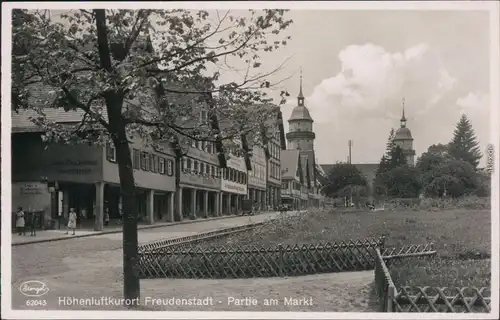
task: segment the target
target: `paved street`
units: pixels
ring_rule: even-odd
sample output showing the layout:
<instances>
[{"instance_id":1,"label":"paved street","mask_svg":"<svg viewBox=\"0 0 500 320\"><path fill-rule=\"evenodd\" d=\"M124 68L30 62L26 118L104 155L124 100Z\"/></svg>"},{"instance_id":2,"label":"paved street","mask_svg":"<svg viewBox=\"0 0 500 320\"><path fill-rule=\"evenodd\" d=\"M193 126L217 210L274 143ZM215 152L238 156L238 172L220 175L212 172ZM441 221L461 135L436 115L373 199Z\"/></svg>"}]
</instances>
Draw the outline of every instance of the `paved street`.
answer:
<instances>
[{"instance_id":1,"label":"paved street","mask_svg":"<svg viewBox=\"0 0 500 320\"><path fill-rule=\"evenodd\" d=\"M13 308L27 308L25 304L29 298L21 294L19 290L20 283L30 280L38 280L44 282L50 289L49 293L43 297L52 309L59 308L58 296L65 295L80 297L100 295L101 290L112 287L117 288L114 284L122 282L122 254L120 249L122 245L122 233L105 234L83 238L70 239L52 242L38 243L12 247L12 287ZM240 216L226 219L214 220L149 229L139 230L139 244L162 239L185 236L213 230L263 221L276 217L279 213L268 213L254 216ZM115 296L120 297L122 292L116 292Z\"/></svg>"}]
</instances>

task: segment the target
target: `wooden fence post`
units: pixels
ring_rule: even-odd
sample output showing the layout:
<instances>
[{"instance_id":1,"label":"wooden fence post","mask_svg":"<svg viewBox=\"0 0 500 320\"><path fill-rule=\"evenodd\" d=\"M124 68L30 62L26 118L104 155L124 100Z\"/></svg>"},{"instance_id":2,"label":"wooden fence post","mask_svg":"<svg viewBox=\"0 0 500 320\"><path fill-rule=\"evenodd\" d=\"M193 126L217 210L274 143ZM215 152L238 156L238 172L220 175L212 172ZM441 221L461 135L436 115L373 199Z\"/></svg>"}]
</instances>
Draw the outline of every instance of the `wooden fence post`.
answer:
<instances>
[{"instance_id":1,"label":"wooden fence post","mask_svg":"<svg viewBox=\"0 0 500 320\"><path fill-rule=\"evenodd\" d=\"M393 312L393 300L395 297L395 290L394 286L390 285L388 285L386 294L387 296L386 301L385 312Z\"/></svg>"},{"instance_id":2,"label":"wooden fence post","mask_svg":"<svg viewBox=\"0 0 500 320\"><path fill-rule=\"evenodd\" d=\"M280 277L283 277L284 275L283 268L284 270L284 249L282 244L278 244L279 252L279 273Z\"/></svg>"}]
</instances>

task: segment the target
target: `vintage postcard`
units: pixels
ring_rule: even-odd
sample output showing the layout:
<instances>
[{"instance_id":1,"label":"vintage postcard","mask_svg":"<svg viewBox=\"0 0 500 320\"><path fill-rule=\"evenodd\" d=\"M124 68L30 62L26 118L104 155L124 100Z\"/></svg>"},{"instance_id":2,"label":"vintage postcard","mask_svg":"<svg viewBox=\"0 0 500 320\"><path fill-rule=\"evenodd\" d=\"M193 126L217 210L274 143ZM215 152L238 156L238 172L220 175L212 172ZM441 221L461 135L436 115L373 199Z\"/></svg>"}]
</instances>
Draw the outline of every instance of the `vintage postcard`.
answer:
<instances>
[{"instance_id":1,"label":"vintage postcard","mask_svg":"<svg viewBox=\"0 0 500 320\"><path fill-rule=\"evenodd\" d=\"M499 314L499 186L500 98L499 3L494 1L430 2L245 2L23 2L2 4L2 314L6 319L57 318L201 318L414 319L497 319Z\"/></svg>"}]
</instances>

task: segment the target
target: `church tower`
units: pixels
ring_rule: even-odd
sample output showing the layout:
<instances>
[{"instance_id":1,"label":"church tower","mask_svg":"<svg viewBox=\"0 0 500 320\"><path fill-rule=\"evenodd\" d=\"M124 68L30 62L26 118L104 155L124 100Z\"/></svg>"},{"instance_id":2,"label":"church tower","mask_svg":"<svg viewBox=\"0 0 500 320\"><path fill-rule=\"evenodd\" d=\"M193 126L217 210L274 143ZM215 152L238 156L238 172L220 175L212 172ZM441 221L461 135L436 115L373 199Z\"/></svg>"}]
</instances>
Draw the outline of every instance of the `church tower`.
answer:
<instances>
[{"instance_id":1,"label":"church tower","mask_svg":"<svg viewBox=\"0 0 500 320\"><path fill-rule=\"evenodd\" d=\"M302 151L314 151L314 144L315 134L313 131L313 120L304 102L304 98L302 88L302 71L301 69L299 94L297 97L297 106L293 110L291 116L288 121L289 125L289 131L286 135L289 149L298 149Z\"/></svg>"},{"instance_id":2,"label":"church tower","mask_svg":"<svg viewBox=\"0 0 500 320\"><path fill-rule=\"evenodd\" d=\"M403 100L402 117L400 120L400 128L398 128L395 134L394 142L396 146L398 146L402 149L405 156L408 164L414 166L415 151L413 148L413 140L410 129L407 128L406 125L407 120L405 116L404 99Z\"/></svg>"}]
</instances>

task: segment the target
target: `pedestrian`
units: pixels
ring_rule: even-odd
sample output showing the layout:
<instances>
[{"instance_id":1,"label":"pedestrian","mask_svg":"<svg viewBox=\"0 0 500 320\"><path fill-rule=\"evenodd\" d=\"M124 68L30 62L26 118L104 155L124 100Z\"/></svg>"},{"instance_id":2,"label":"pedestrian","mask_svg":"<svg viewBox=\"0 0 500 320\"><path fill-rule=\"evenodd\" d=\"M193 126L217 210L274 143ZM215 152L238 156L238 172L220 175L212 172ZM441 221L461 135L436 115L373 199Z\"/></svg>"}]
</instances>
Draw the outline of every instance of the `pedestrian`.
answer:
<instances>
[{"instance_id":1,"label":"pedestrian","mask_svg":"<svg viewBox=\"0 0 500 320\"><path fill-rule=\"evenodd\" d=\"M25 229L25 214L22 207L20 206L18 207L18 211L16 214L16 227L19 235L24 235L26 234Z\"/></svg>"},{"instance_id":2,"label":"pedestrian","mask_svg":"<svg viewBox=\"0 0 500 320\"><path fill-rule=\"evenodd\" d=\"M75 234L77 215L74 208L71 208L69 214L69 218L67 226L67 230L65 234L68 234L70 228L71 229L73 230L73 235L75 235Z\"/></svg>"},{"instance_id":3,"label":"pedestrian","mask_svg":"<svg viewBox=\"0 0 500 320\"><path fill-rule=\"evenodd\" d=\"M105 209L104 218L104 225L107 226L109 225L110 218L109 213L109 208L107 208Z\"/></svg>"},{"instance_id":4,"label":"pedestrian","mask_svg":"<svg viewBox=\"0 0 500 320\"><path fill-rule=\"evenodd\" d=\"M30 236L36 236L36 224L38 220L38 216L37 212L33 212L30 221Z\"/></svg>"}]
</instances>

